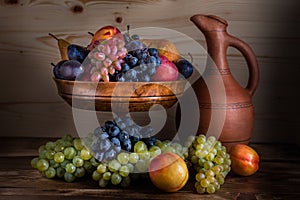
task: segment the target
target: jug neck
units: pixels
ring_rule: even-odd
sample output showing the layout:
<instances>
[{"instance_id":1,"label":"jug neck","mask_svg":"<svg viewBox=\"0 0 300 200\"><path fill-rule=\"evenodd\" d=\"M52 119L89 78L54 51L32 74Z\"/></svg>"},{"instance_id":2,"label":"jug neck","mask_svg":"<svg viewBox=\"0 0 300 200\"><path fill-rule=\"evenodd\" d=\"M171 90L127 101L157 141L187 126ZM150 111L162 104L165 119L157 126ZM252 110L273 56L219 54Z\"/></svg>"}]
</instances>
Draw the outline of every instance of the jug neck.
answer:
<instances>
[{"instance_id":1,"label":"jug neck","mask_svg":"<svg viewBox=\"0 0 300 200\"><path fill-rule=\"evenodd\" d=\"M216 67L219 69L228 69L227 54L227 48L225 36L226 35L226 31L211 31L209 32L205 32L203 33L205 36L207 47L207 51L210 57L209 59L214 62L212 64L216 66L210 66L212 67ZM212 62L207 62L210 63Z\"/></svg>"}]
</instances>

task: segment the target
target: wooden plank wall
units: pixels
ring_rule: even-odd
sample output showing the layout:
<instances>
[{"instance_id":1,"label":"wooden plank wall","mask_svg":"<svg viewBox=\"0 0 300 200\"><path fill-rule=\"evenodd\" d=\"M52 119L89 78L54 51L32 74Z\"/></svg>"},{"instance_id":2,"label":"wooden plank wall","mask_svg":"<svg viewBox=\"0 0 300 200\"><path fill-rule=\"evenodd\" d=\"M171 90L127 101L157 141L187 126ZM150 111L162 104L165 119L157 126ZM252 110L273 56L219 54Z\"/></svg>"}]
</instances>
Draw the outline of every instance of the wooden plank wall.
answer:
<instances>
[{"instance_id":1,"label":"wooden plank wall","mask_svg":"<svg viewBox=\"0 0 300 200\"><path fill-rule=\"evenodd\" d=\"M229 21L228 31L232 34L248 43L256 53L259 63L261 74L259 87L253 99L255 107L256 116L255 127L252 140L256 142L300 142L298 134L300 130L298 76L300 72L298 47L300 43L299 32L300 22L297 10L297 1L287 0L283 1L277 0L209 0L121 0L117 1L93 0L51 0L0 0L0 59L1 65L0 92L0 136L51 137L58 137L68 133L76 135L71 109L57 94L56 88L52 78L52 70L50 63L59 61L59 54L55 40L47 35L50 32L73 43L87 45L91 38L87 33L89 31L93 32L105 25L110 24L119 27L123 32L128 24L133 28L146 27L162 27L172 29L184 33L198 41L201 45L206 45L203 36L189 20L190 16L200 13L217 15ZM247 83L248 73L244 59L239 52L233 49L228 50L228 59L237 80L243 85ZM104 114L100 116L106 117L110 114Z\"/></svg>"}]
</instances>

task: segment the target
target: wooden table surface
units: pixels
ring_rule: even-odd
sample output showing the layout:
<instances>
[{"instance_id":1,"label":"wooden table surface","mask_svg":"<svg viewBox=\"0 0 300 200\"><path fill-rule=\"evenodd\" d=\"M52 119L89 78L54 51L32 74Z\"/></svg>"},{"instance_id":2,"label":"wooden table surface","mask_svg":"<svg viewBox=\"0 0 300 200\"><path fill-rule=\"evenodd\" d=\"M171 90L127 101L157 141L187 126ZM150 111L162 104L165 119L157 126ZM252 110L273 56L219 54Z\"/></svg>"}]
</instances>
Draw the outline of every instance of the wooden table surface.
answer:
<instances>
[{"instance_id":1,"label":"wooden table surface","mask_svg":"<svg viewBox=\"0 0 300 200\"><path fill-rule=\"evenodd\" d=\"M242 199L255 199L259 200L264 199L295 199L300 199L300 171L299 162L300 164L299 146L291 144L250 144L260 155L261 159L259 171L254 175L247 177L240 177L230 173L227 177L224 185L215 194L209 195L196 194L193 188L193 182L189 181L185 187L176 193L164 193L155 188L149 181L139 182L126 189L121 189L117 187L111 187L103 189L99 188L96 182L91 179L78 180L72 183L67 183L59 179L49 179L42 177L36 169L31 168L30 163L31 159L38 155L37 149L41 144L54 139L44 138L0 138L0 144L1 148L0 155L0 199L23 199L43 199L47 200L56 199L70 199L74 200L81 199L177 199Z\"/></svg>"}]
</instances>

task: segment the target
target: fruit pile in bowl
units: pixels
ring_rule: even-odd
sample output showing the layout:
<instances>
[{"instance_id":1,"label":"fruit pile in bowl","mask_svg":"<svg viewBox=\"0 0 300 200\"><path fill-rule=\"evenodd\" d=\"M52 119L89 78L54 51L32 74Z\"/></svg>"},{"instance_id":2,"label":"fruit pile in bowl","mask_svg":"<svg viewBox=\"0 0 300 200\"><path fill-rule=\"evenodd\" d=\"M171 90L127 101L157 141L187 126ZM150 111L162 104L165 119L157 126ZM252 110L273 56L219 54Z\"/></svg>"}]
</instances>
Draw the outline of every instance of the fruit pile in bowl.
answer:
<instances>
[{"instance_id":1,"label":"fruit pile in bowl","mask_svg":"<svg viewBox=\"0 0 300 200\"><path fill-rule=\"evenodd\" d=\"M51 34L49 34L57 40L61 56L61 60L56 64L52 63L54 78L60 95L71 105L73 100L78 99L77 107L86 109L107 110L111 110L110 103L113 97L120 104L129 102L135 104L130 107L130 111L139 111L148 110L155 103L161 104L165 107L170 107L176 103L177 99L183 92L187 80L193 73L194 69L191 63L180 56L175 44L168 40L162 39L158 40L142 39L137 35L131 35L127 32L123 34L118 28L111 26L104 26L94 33L91 42L85 46L70 43ZM131 92L119 94L116 91L115 87L128 88L132 88ZM90 106L85 104L84 107L80 106L87 102L91 101L93 105ZM124 91L122 88L117 91ZM94 107L95 101L97 105Z\"/></svg>"}]
</instances>

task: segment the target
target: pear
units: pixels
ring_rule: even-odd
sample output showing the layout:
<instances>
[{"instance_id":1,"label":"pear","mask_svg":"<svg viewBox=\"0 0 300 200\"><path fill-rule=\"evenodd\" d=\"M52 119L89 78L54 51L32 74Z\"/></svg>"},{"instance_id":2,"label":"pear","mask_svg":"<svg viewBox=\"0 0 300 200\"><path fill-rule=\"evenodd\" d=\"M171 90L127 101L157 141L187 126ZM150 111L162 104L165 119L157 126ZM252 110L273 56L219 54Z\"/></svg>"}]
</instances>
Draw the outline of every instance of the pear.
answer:
<instances>
[{"instance_id":1,"label":"pear","mask_svg":"<svg viewBox=\"0 0 300 200\"><path fill-rule=\"evenodd\" d=\"M63 39L59 38L58 38L54 35L50 33L49 34L50 36L56 39L58 43L58 47L60 52L61 58L62 60L66 60L70 59L68 58L68 54L67 51L68 47L70 44L69 42Z\"/></svg>"}]
</instances>

